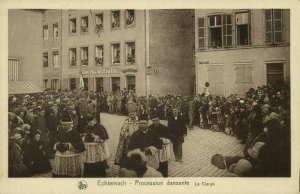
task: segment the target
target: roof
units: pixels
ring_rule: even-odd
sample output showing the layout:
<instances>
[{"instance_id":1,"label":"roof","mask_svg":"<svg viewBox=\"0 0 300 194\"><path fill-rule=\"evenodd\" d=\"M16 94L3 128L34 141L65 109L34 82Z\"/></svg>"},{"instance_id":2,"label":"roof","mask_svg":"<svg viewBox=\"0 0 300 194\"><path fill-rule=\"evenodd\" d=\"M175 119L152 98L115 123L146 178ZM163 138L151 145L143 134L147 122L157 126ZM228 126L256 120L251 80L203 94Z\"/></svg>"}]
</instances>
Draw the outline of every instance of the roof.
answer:
<instances>
[{"instance_id":1,"label":"roof","mask_svg":"<svg viewBox=\"0 0 300 194\"><path fill-rule=\"evenodd\" d=\"M32 81L9 81L9 88L8 90L9 94L21 94L38 93L43 92L43 90L36 82Z\"/></svg>"}]
</instances>

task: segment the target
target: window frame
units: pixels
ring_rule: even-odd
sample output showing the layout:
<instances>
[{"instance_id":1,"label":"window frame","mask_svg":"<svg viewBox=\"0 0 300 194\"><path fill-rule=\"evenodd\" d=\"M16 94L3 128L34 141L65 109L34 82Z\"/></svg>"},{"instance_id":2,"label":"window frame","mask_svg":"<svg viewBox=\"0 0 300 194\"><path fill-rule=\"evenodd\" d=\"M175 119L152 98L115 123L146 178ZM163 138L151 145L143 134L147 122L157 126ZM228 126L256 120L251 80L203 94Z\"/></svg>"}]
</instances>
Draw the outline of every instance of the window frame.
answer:
<instances>
[{"instance_id":1,"label":"window frame","mask_svg":"<svg viewBox=\"0 0 300 194\"><path fill-rule=\"evenodd\" d=\"M284 22L284 9L265 9L264 12L263 16L264 18L264 29L265 27L264 34L264 43L267 45L274 45L283 44L284 42ZM270 11L271 13L271 19L269 20L267 20L271 22L271 31L268 31L268 33L270 33L271 38L270 40L272 41L268 42L266 41L267 37L267 29L266 22L267 24L266 15L266 11ZM276 31L275 26L275 22L277 21L281 21L280 31ZM279 19L275 19L275 12L276 10L280 10L281 14L281 18ZM277 42L276 43L276 38L275 36L276 32L279 33L277 32L281 33L281 41Z\"/></svg>"},{"instance_id":2,"label":"window frame","mask_svg":"<svg viewBox=\"0 0 300 194\"><path fill-rule=\"evenodd\" d=\"M128 28L135 27L136 23L136 10L134 9L125 9L124 12L124 24L126 28ZM127 22L127 14L129 10L133 10L134 18L132 23L128 25Z\"/></svg>"},{"instance_id":3,"label":"window frame","mask_svg":"<svg viewBox=\"0 0 300 194\"><path fill-rule=\"evenodd\" d=\"M101 31L104 31L104 13L102 12L99 12L95 13L95 25L94 27L95 33L97 33ZM98 24L96 22L97 20L96 19L98 15L102 15L102 27L97 26Z\"/></svg>"},{"instance_id":4,"label":"window frame","mask_svg":"<svg viewBox=\"0 0 300 194\"><path fill-rule=\"evenodd\" d=\"M76 90L77 88L77 83L76 78L69 78L68 82L69 80L69 89L71 90ZM76 88L72 89L71 85L75 85L75 87ZM74 80L74 82L73 84L71 80Z\"/></svg>"},{"instance_id":5,"label":"window frame","mask_svg":"<svg viewBox=\"0 0 300 194\"><path fill-rule=\"evenodd\" d=\"M122 58L121 55L121 43L119 42L112 42L114 43L110 43L110 62L112 66L117 66L121 65ZM114 54L113 49L113 45L119 45L119 54L120 60L119 58L119 63L114 63L113 60L114 56L112 55Z\"/></svg>"},{"instance_id":6,"label":"window frame","mask_svg":"<svg viewBox=\"0 0 300 194\"><path fill-rule=\"evenodd\" d=\"M84 15L86 16L81 16L80 19L80 33L83 34L88 34L89 32L89 19L88 15ZM87 23L86 21L87 26L86 27L86 31L83 31L83 22L84 18L87 18Z\"/></svg>"},{"instance_id":7,"label":"window frame","mask_svg":"<svg viewBox=\"0 0 300 194\"><path fill-rule=\"evenodd\" d=\"M126 41L125 44L125 64L128 65L135 65L136 63L136 41L134 40L132 41ZM132 62L128 62L127 59L128 49L128 45L131 43L135 44L134 45L134 61Z\"/></svg>"},{"instance_id":8,"label":"window frame","mask_svg":"<svg viewBox=\"0 0 300 194\"><path fill-rule=\"evenodd\" d=\"M59 67L59 52L60 51L56 50L52 52L52 57L53 59L52 64L54 69L60 68ZM57 61L55 61L55 55L57 55ZM55 62L57 62L57 66L55 66Z\"/></svg>"},{"instance_id":9,"label":"window frame","mask_svg":"<svg viewBox=\"0 0 300 194\"><path fill-rule=\"evenodd\" d=\"M89 65L89 46L81 46L80 49L80 66L84 67L88 67ZM83 49L84 51L86 47L87 49L86 48L87 52L87 59L85 60L83 57ZM82 64L87 63L87 65L84 65ZM83 61L84 59L85 61Z\"/></svg>"},{"instance_id":10,"label":"window frame","mask_svg":"<svg viewBox=\"0 0 300 194\"><path fill-rule=\"evenodd\" d=\"M48 51L44 52L43 53L43 68L48 68L49 66L49 55ZM45 67L44 61L44 57L46 53L47 57L47 64Z\"/></svg>"},{"instance_id":11,"label":"window frame","mask_svg":"<svg viewBox=\"0 0 300 194\"><path fill-rule=\"evenodd\" d=\"M57 39L59 36L59 27L58 23L54 23L52 26L53 32L53 39ZM56 26L57 28L57 36L55 35L55 31L54 30Z\"/></svg>"},{"instance_id":12,"label":"window frame","mask_svg":"<svg viewBox=\"0 0 300 194\"><path fill-rule=\"evenodd\" d=\"M104 44L98 44L93 48L95 48L94 50L95 54L94 52L95 59L94 57L95 64L94 62L95 66L103 66L104 64ZM97 54L97 49L98 47L102 47L102 64L97 64L97 59L98 61L97 57L98 59Z\"/></svg>"},{"instance_id":13,"label":"window frame","mask_svg":"<svg viewBox=\"0 0 300 194\"><path fill-rule=\"evenodd\" d=\"M74 68L78 67L77 66L78 61L78 57L77 48L76 47L73 47L69 48L69 67ZM72 65L71 52L73 50L75 50L75 65Z\"/></svg>"},{"instance_id":14,"label":"window frame","mask_svg":"<svg viewBox=\"0 0 300 194\"><path fill-rule=\"evenodd\" d=\"M116 30L121 29L121 10L115 9L117 10L111 10L110 15L110 29L112 30ZM119 13L119 26L117 27L113 27L113 12L115 12L118 11Z\"/></svg>"},{"instance_id":15,"label":"window frame","mask_svg":"<svg viewBox=\"0 0 300 194\"><path fill-rule=\"evenodd\" d=\"M73 17L75 18L69 18L69 33L70 35L74 35L77 34L77 18ZM72 20L75 20L75 32L72 32L71 29L71 24Z\"/></svg>"},{"instance_id":16,"label":"window frame","mask_svg":"<svg viewBox=\"0 0 300 194\"><path fill-rule=\"evenodd\" d=\"M251 40L252 39L251 32L251 27L252 21L251 14L251 10L239 10L234 12L235 24L234 22L235 26L235 45L238 47L244 47L251 46L252 45ZM236 17L237 19L236 15L238 14L242 14L240 13L247 13L248 15L248 30L247 28L248 34L248 44L243 45L239 44L238 43L238 38L237 34L238 32L237 27L238 25L236 23Z\"/></svg>"},{"instance_id":17,"label":"window frame","mask_svg":"<svg viewBox=\"0 0 300 194\"><path fill-rule=\"evenodd\" d=\"M48 24L44 24L43 27L43 40L48 40L49 38L49 25ZM47 31L47 36L45 36L44 31L44 29L47 29L46 33ZM46 27L48 28L45 28Z\"/></svg>"}]
</instances>

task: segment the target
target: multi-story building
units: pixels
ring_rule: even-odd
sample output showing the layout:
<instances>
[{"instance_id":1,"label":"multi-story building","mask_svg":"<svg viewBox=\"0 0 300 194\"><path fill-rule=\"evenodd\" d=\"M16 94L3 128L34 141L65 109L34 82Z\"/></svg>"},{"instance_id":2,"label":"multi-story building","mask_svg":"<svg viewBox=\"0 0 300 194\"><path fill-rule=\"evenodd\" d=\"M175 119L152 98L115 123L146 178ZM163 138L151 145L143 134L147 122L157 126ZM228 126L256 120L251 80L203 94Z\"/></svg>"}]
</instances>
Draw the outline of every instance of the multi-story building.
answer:
<instances>
[{"instance_id":1,"label":"multi-story building","mask_svg":"<svg viewBox=\"0 0 300 194\"><path fill-rule=\"evenodd\" d=\"M42 39L40 38L42 30L41 30L43 10L23 10L9 9L8 13L8 66L9 94L34 93L43 91L42 81L43 77L43 69L41 65L42 63Z\"/></svg>"},{"instance_id":2,"label":"multi-story building","mask_svg":"<svg viewBox=\"0 0 300 194\"><path fill-rule=\"evenodd\" d=\"M46 10L43 23L43 27L44 49L43 53L44 63L44 84L45 88L77 89L80 85L80 77L83 77L84 86L86 90L104 90L110 92L126 89L135 91L139 95L176 93L187 94L191 94L194 70L194 55L193 53L194 43L193 20L194 10Z\"/></svg>"},{"instance_id":3,"label":"multi-story building","mask_svg":"<svg viewBox=\"0 0 300 194\"><path fill-rule=\"evenodd\" d=\"M290 10L275 9L259 10L260 9L248 10L244 10L195 10L195 15L196 69L196 87L197 93L202 93L205 87L205 82L209 82L209 92L214 95L221 95L236 94L243 95L249 88L267 84L269 82L273 84L278 84L284 82L288 82L290 78Z\"/></svg>"}]
</instances>

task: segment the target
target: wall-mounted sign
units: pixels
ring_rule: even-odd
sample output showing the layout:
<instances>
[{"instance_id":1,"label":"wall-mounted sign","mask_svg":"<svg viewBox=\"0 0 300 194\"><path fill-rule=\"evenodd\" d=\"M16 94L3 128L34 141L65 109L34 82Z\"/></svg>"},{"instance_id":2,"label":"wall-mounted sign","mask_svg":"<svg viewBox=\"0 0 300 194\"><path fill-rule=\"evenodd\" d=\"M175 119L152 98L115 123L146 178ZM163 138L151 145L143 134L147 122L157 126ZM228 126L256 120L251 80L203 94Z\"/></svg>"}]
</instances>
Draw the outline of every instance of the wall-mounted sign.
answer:
<instances>
[{"instance_id":1,"label":"wall-mounted sign","mask_svg":"<svg viewBox=\"0 0 300 194\"><path fill-rule=\"evenodd\" d=\"M121 71L124 73L133 73L137 72L137 69L133 69L129 68L130 69L125 69Z\"/></svg>"},{"instance_id":2,"label":"wall-mounted sign","mask_svg":"<svg viewBox=\"0 0 300 194\"><path fill-rule=\"evenodd\" d=\"M120 69L116 68L88 68L90 69L84 68L86 69L82 69L82 74L85 75L89 75L104 74L118 74L120 73Z\"/></svg>"}]
</instances>

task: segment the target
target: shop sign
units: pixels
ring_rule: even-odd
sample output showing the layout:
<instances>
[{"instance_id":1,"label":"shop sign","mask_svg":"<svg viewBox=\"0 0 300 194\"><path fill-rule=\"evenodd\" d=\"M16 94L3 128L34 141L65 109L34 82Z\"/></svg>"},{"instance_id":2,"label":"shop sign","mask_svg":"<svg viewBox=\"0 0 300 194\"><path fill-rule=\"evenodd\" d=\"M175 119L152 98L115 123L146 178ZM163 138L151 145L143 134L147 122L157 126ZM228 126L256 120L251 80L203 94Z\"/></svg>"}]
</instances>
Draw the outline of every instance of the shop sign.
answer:
<instances>
[{"instance_id":1,"label":"shop sign","mask_svg":"<svg viewBox=\"0 0 300 194\"><path fill-rule=\"evenodd\" d=\"M89 68L91 69L84 68L86 69L82 69L82 74L85 75L91 75L106 74L119 74L120 72L120 70L116 68Z\"/></svg>"}]
</instances>

